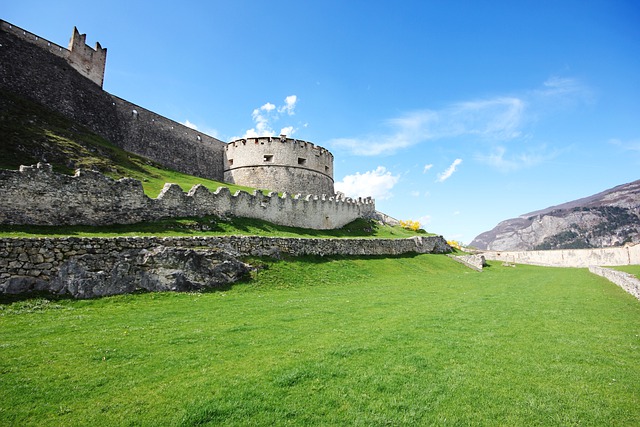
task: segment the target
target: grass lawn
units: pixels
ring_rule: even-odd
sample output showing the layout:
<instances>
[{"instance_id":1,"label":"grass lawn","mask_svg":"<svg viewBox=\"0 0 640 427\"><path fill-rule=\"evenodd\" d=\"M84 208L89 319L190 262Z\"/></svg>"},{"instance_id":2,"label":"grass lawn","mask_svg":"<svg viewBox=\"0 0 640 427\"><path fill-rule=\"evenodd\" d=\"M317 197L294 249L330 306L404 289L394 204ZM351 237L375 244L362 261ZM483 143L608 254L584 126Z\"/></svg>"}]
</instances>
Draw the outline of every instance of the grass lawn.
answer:
<instances>
[{"instance_id":1,"label":"grass lawn","mask_svg":"<svg viewBox=\"0 0 640 427\"><path fill-rule=\"evenodd\" d=\"M409 257L353 259L339 258L306 258L284 262L267 262L252 281L233 286L230 290L199 294L140 294L83 301L34 299L0 305L0 425L180 425L363 425L640 425L640 303L617 286L585 270L523 266L504 268L497 262L480 274L438 254Z\"/></svg>"}]
</instances>

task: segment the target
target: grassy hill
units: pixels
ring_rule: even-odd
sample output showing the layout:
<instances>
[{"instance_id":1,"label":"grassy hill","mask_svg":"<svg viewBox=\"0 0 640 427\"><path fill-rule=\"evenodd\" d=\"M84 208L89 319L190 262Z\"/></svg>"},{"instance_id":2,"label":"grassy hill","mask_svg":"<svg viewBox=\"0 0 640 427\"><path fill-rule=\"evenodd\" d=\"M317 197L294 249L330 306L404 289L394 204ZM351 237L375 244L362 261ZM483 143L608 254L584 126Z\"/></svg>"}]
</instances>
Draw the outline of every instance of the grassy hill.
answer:
<instances>
[{"instance_id":1,"label":"grassy hill","mask_svg":"<svg viewBox=\"0 0 640 427\"><path fill-rule=\"evenodd\" d=\"M0 306L0 425L138 425L142 426L251 425L640 425L639 387L640 381L640 306L634 298L603 278L589 274L587 270L520 266L505 269L497 262L480 274L439 255L386 258L307 258L265 263L253 280L223 292L142 294L83 301L28 300Z\"/></svg>"}]
</instances>

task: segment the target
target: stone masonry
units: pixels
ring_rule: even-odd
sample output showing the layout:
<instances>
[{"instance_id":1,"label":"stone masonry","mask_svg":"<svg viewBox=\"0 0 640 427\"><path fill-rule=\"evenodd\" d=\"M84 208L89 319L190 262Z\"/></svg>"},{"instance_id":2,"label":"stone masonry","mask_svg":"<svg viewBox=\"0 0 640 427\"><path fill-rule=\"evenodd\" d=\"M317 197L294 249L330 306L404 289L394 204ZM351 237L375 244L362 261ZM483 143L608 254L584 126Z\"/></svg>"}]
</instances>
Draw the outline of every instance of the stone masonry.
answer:
<instances>
[{"instance_id":1,"label":"stone masonry","mask_svg":"<svg viewBox=\"0 0 640 427\"><path fill-rule=\"evenodd\" d=\"M276 238L249 236L231 236L209 237L162 237L85 238L0 238L0 293L19 293L35 291L44 291L84 298L130 292L140 289L151 290L193 290L227 285L247 274L248 267L239 261L240 257L252 256L259 257L303 256L307 255L326 256L400 255L410 253L446 253L452 250L441 236L417 237L406 239L324 239Z\"/></svg>"}]
</instances>

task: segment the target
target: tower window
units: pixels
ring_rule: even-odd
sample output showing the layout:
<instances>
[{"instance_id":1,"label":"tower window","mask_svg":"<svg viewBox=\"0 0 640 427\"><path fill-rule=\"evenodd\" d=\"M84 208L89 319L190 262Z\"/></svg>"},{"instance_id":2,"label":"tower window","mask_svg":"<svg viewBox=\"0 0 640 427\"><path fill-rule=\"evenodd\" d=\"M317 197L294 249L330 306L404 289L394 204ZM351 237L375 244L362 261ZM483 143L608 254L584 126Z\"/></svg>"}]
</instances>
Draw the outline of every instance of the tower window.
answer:
<instances>
[{"instance_id":1,"label":"tower window","mask_svg":"<svg viewBox=\"0 0 640 427\"><path fill-rule=\"evenodd\" d=\"M273 160L273 155L264 155L263 160L265 162L272 162Z\"/></svg>"},{"instance_id":2,"label":"tower window","mask_svg":"<svg viewBox=\"0 0 640 427\"><path fill-rule=\"evenodd\" d=\"M230 167L231 166L233 165L233 159L228 159L228 163Z\"/></svg>"},{"instance_id":3,"label":"tower window","mask_svg":"<svg viewBox=\"0 0 640 427\"><path fill-rule=\"evenodd\" d=\"M298 165L305 165L306 163L306 159L304 158L298 158Z\"/></svg>"}]
</instances>

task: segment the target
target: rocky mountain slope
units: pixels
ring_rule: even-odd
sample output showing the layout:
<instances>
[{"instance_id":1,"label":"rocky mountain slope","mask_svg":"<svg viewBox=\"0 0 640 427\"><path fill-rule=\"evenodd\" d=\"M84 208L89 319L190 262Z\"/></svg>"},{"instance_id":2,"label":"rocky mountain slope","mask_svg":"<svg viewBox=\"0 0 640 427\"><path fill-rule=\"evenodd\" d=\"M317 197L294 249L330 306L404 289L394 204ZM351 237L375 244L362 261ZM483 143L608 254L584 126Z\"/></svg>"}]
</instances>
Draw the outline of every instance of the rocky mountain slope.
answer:
<instances>
[{"instance_id":1,"label":"rocky mountain slope","mask_svg":"<svg viewBox=\"0 0 640 427\"><path fill-rule=\"evenodd\" d=\"M541 210L503 221L493 229L479 235L471 242L471 246L487 250L525 250L583 248L619 246L629 242L640 242L640 179L631 183L621 185L591 196Z\"/></svg>"}]
</instances>

